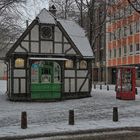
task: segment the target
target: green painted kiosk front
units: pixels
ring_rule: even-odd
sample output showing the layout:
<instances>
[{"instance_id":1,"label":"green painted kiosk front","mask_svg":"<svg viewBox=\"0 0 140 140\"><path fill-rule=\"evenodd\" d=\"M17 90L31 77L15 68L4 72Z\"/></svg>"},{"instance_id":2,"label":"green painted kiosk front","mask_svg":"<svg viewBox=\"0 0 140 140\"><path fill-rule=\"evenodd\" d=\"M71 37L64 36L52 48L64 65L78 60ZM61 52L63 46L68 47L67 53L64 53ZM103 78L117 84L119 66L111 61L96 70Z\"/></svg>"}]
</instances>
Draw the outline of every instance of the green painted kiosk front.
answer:
<instances>
[{"instance_id":1,"label":"green painted kiosk front","mask_svg":"<svg viewBox=\"0 0 140 140\"><path fill-rule=\"evenodd\" d=\"M61 69L60 65L56 62L52 61L40 60L34 60L32 61L31 70L31 99L43 99L47 100L58 99L61 97Z\"/></svg>"}]
</instances>

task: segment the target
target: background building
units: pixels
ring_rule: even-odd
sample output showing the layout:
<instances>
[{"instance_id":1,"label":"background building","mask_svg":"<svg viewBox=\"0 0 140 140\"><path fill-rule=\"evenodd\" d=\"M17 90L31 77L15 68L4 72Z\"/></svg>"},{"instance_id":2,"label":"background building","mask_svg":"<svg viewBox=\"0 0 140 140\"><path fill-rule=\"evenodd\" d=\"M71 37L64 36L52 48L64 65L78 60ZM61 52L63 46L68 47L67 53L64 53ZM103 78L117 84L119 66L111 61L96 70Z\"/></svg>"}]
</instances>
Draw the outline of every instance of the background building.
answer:
<instances>
[{"instance_id":1,"label":"background building","mask_svg":"<svg viewBox=\"0 0 140 140\"><path fill-rule=\"evenodd\" d=\"M108 11L110 15L110 22L105 26L107 26L106 45L106 54L107 74L107 82L110 83L115 83L116 77L116 67L121 65L124 66L135 66L137 70L136 75L136 80L137 78L136 84L140 86L140 14L135 11L129 4L127 1L128 0L120 0L116 3L118 4L112 4Z\"/></svg>"},{"instance_id":2,"label":"background building","mask_svg":"<svg viewBox=\"0 0 140 140\"><path fill-rule=\"evenodd\" d=\"M94 14L95 19L94 17L94 23L95 27L92 28L94 29L93 34L94 34L93 37L94 42L95 42L93 46L93 50L95 57L93 61L93 82L106 82L106 53L105 54L106 50L106 33L105 35L106 30L105 17L106 7L105 3L100 2L96 2L97 5L98 3L97 9L95 5L94 9L95 15Z\"/></svg>"}]
</instances>

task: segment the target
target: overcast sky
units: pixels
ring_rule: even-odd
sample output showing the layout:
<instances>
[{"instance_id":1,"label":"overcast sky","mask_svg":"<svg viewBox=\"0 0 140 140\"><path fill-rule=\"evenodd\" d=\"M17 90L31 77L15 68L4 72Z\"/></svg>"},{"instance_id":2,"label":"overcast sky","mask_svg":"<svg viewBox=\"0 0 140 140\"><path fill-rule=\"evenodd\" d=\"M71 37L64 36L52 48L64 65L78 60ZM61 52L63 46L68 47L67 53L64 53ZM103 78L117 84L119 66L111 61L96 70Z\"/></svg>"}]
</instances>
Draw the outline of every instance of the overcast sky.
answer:
<instances>
[{"instance_id":1,"label":"overcast sky","mask_svg":"<svg viewBox=\"0 0 140 140\"><path fill-rule=\"evenodd\" d=\"M20 8L21 14L23 15L22 18L23 16L22 20L25 21L22 23L26 25L26 20L30 21L29 22L29 23L39 14L40 10L44 8L48 9L49 1L50 0L27 0L27 1L26 5L22 4L22 6Z\"/></svg>"}]
</instances>

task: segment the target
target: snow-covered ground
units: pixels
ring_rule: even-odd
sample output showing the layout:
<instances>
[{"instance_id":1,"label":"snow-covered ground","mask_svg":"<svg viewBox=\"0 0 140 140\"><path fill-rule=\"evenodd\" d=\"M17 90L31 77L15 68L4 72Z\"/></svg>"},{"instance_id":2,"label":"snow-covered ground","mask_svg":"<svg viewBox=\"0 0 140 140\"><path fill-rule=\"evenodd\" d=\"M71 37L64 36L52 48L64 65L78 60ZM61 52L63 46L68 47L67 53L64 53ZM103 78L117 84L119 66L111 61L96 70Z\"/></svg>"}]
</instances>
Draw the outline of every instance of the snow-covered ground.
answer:
<instances>
[{"instance_id":1,"label":"snow-covered ground","mask_svg":"<svg viewBox=\"0 0 140 140\"><path fill-rule=\"evenodd\" d=\"M98 85L96 89L93 88L92 97L88 98L60 101L62 102L51 102L47 103L43 102L12 102L8 100L5 94L6 88L6 81L0 81L0 137L9 136L13 136L22 135L46 133L60 132L82 130L96 129L107 128L112 128L129 126L131 127L136 126L140 127L140 87L138 90L138 95L136 95L136 100L129 101L123 100L117 100L115 96L114 85L110 86L111 90L107 91L105 85L101 91ZM22 111L26 111L28 118L28 128L24 130L20 128L20 119ZM73 126L68 125L68 111L73 108L75 112L75 125ZM119 122L112 122L112 113L113 107L118 107L119 117Z\"/></svg>"}]
</instances>

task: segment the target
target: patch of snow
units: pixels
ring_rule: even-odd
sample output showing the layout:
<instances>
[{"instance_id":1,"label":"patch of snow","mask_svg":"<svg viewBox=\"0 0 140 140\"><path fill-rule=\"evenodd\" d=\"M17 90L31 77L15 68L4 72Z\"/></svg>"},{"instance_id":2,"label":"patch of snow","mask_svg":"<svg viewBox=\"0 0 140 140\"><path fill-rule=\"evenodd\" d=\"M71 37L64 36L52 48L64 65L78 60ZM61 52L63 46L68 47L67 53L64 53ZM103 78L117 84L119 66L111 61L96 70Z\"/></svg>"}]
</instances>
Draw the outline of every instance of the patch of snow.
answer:
<instances>
[{"instance_id":1,"label":"patch of snow","mask_svg":"<svg viewBox=\"0 0 140 140\"><path fill-rule=\"evenodd\" d=\"M140 94L136 95L136 100L127 101L125 100L117 100L115 95L114 86L111 86L112 90L107 91L106 87L101 90L98 88L92 90L92 97L88 98L60 101L62 102L51 102L47 103L43 102L12 102L8 100L5 94L6 88L6 81L0 81L0 137L9 136L25 135L32 134L46 133L61 132L70 131L70 132L78 130L100 129L105 128L128 127L132 127L140 126ZM28 129L20 129L20 119L22 111L26 111L28 119ZM68 111L73 108L75 112L75 126L68 125ZM119 117L119 122L112 122L112 114L114 105L118 107ZM138 87L138 91L140 91L139 89Z\"/></svg>"}]
</instances>

